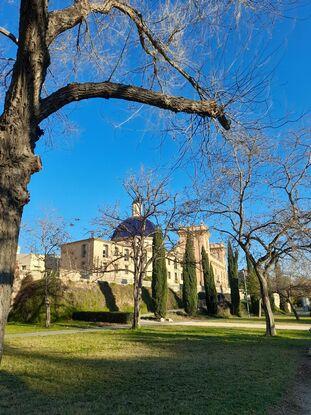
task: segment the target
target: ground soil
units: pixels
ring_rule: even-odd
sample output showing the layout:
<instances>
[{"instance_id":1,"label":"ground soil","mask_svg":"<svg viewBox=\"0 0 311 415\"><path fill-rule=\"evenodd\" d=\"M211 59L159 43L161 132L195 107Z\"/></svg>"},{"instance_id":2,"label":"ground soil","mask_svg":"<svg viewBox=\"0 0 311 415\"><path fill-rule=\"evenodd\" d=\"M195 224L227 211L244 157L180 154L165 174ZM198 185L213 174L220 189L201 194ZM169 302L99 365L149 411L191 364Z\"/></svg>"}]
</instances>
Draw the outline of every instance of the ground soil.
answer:
<instances>
[{"instance_id":1,"label":"ground soil","mask_svg":"<svg viewBox=\"0 0 311 415\"><path fill-rule=\"evenodd\" d=\"M282 401L268 412L269 415L311 415L311 352L307 353L303 357L295 378L293 382Z\"/></svg>"}]
</instances>

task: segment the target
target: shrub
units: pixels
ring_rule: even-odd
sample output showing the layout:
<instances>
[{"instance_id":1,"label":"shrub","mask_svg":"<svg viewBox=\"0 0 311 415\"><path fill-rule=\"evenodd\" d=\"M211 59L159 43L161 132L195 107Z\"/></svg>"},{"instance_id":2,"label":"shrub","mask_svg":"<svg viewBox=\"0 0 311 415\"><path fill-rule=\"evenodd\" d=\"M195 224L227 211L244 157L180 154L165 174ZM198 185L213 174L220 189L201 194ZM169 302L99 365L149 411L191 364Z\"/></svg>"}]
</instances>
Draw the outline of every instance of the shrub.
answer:
<instances>
[{"instance_id":1,"label":"shrub","mask_svg":"<svg viewBox=\"0 0 311 415\"><path fill-rule=\"evenodd\" d=\"M228 241L228 276L230 288L231 296L231 314L233 315L240 316L240 298L239 290L238 267L238 251L233 252L233 250L230 241Z\"/></svg>"},{"instance_id":2,"label":"shrub","mask_svg":"<svg viewBox=\"0 0 311 415\"><path fill-rule=\"evenodd\" d=\"M152 280L152 295L154 307L154 313L156 318L165 318L167 310L167 298L168 294L166 262L165 258L166 254L164 244L162 232L158 227L153 237L153 257Z\"/></svg>"},{"instance_id":3,"label":"shrub","mask_svg":"<svg viewBox=\"0 0 311 415\"><path fill-rule=\"evenodd\" d=\"M213 268L211 263L210 263L204 247L202 247L201 254L201 258L203 271L204 281L205 293L206 307L208 315L212 316L217 314L217 305L218 301Z\"/></svg>"},{"instance_id":4,"label":"shrub","mask_svg":"<svg viewBox=\"0 0 311 415\"><path fill-rule=\"evenodd\" d=\"M51 294L51 321L65 320L71 318L73 312L80 311L107 311L114 312L116 311L129 312L133 311L133 285L127 285L124 286L106 282L95 283L81 282L63 282L58 278ZM10 321L17 321L25 323L31 323L44 322L45 316L44 293L44 282L41 280L34 281L30 278L25 278L22 282L21 288L14 301L9 317ZM141 312L145 313L152 310L152 303L151 288L143 287L143 294ZM177 309L182 307L181 295L168 289L168 309Z\"/></svg>"},{"instance_id":5,"label":"shrub","mask_svg":"<svg viewBox=\"0 0 311 415\"><path fill-rule=\"evenodd\" d=\"M194 315L197 313L198 301L197 289L196 268L196 264L194 250L194 244L193 239L191 235L187 235L185 251L183 261L183 269L182 273L183 277L183 300L185 312L189 315Z\"/></svg>"},{"instance_id":6,"label":"shrub","mask_svg":"<svg viewBox=\"0 0 311 415\"><path fill-rule=\"evenodd\" d=\"M132 322L133 313L125 312L103 312L83 311L79 311L72 314L72 319L75 320L93 322L103 322L121 324L128 324Z\"/></svg>"},{"instance_id":7,"label":"shrub","mask_svg":"<svg viewBox=\"0 0 311 415\"><path fill-rule=\"evenodd\" d=\"M227 319L231 317L230 308L228 304L221 304L219 305L218 306L217 317Z\"/></svg>"}]
</instances>

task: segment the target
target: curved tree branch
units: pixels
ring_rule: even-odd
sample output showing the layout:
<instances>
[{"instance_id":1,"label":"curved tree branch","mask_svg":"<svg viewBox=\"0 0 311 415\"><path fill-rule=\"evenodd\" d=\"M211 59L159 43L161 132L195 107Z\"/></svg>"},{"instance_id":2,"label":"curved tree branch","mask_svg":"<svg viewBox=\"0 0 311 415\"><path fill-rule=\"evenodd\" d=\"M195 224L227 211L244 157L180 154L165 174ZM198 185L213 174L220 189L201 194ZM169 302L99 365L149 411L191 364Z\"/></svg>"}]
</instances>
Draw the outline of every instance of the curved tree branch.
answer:
<instances>
[{"instance_id":1,"label":"curved tree branch","mask_svg":"<svg viewBox=\"0 0 311 415\"><path fill-rule=\"evenodd\" d=\"M181 74L194 88L198 93L201 98L207 95L207 91L202 88L196 80L189 74L170 56L171 54L169 49L161 40L156 38L146 24L138 10L121 1L115 0L106 0L103 4L95 3L90 3L89 0L76 0L72 6L62 10L58 10L50 13L49 20L49 26L48 43L51 43L58 35L80 23L84 19L85 19L92 13L108 14L113 8L118 10L129 17L135 25L137 29L141 45L146 53L153 56L155 52L150 52L145 41L145 37L146 37L154 49L154 51L159 53L164 58L166 62Z\"/></svg>"},{"instance_id":2,"label":"curved tree branch","mask_svg":"<svg viewBox=\"0 0 311 415\"><path fill-rule=\"evenodd\" d=\"M38 116L39 123L44 119L64 106L72 102L92 98L101 98L108 99L113 98L145 104L172 111L177 113L180 112L191 114L196 114L202 117L209 117L218 120L224 129L230 130L230 123L224 114L221 108L217 106L216 102L212 100L206 101L197 101L181 97L176 97L134 86L108 82L102 82L100 83L72 83L60 89L41 101L40 110Z\"/></svg>"},{"instance_id":3,"label":"curved tree branch","mask_svg":"<svg viewBox=\"0 0 311 415\"><path fill-rule=\"evenodd\" d=\"M165 61L180 74L183 78L187 80L196 91L204 103L207 98L211 99L211 95L207 89L202 87L184 68L175 61L168 46L164 44L161 40L156 38L143 19L139 11L124 2L116 0L107 0L102 3L92 3L88 0L75 0L74 4L66 9L54 11L49 14L49 27L47 39L49 45L60 34L74 27L89 16L92 13L108 14L113 9L119 10L120 12L129 17L136 26L141 45L144 51L154 58L155 54L160 54ZM218 114L216 117L220 123L226 130L230 130L230 121L223 115L223 111L218 105ZM151 51L146 44L146 41L151 45Z\"/></svg>"},{"instance_id":4,"label":"curved tree branch","mask_svg":"<svg viewBox=\"0 0 311 415\"><path fill-rule=\"evenodd\" d=\"M17 45L18 45L18 40L15 36L15 35L10 32L6 29L2 27L0 27L0 33L7 37Z\"/></svg>"},{"instance_id":5,"label":"curved tree branch","mask_svg":"<svg viewBox=\"0 0 311 415\"><path fill-rule=\"evenodd\" d=\"M75 0L73 5L67 8L59 10L54 11L49 13L49 27L47 39L48 44L52 43L58 35L74 27L89 16L91 13L96 12L103 14L107 14L111 9L116 2L111 0L107 0L101 4L97 3L90 3L89 0Z\"/></svg>"}]
</instances>

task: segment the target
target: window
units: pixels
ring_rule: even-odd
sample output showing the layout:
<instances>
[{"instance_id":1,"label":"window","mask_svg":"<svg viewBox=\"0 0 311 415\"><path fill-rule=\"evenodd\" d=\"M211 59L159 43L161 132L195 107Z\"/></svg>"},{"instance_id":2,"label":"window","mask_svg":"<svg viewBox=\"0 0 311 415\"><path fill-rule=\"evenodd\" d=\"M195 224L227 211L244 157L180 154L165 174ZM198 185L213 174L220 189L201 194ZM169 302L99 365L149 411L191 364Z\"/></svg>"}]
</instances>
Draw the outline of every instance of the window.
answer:
<instances>
[{"instance_id":1,"label":"window","mask_svg":"<svg viewBox=\"0 0 311 415\"><path fill-rule=\"evenodd\" d=\"M177 262L175 258L174 265L174 269L177 269Z\"/></svg>"},{"instance_id":2,"label":"window","mask_svg":"<svg viewBox=\"0 0 311 415\"><path fill-rule=\"evenodd\" d=\"M178 283L178 275L179 274L175 273L175 283Z\"/></svg>"},{"instance_id":3,"label":"window","mask_svg":"<svg viewBox=\"0 0 311 415\"><path fill-rule=\"evenodd\" d=\"M125 274L128 274L129 273L128 266L129 265L125 265Z\"/></svg>"},{"instance_id":4,"label":"window","mask_svg":"<svg viewBox=\"0 0 311 415\"><path fill-rule=\"evenodd\" d=\"M119 253L119 249L116 245L115 248L114 254L115 256L119 256L120 252Z\"/></svg>"},{"instance_id":5,"label":"window","mask_svg":"<svg viewBox=\"0 0 311 415\"><path fill-rule=\"evenodd\" d=\"M27 269L26 265L22 265L22 270L26 270Z\"/></svg>"},{"instance_id":6,"label":"window","mask_svg":"<svg viewBox=\"0 0 311 415\"><path fill-rule=\"evenodd\" d=\"M109 249L108 245L104 245L103 254L103 258L107 258L109 255Z\"/></svg>"},{"instance_id":7,"label":"window","mask_svg":"<svg viewBox=\"0 0 311 415\"><path fill-rule=\"evenodd\" d=\"M82 244L81 247L81 255L82 257L86 257L87 251L87 246L86 244Z\"/></svg>"},{"instance_id":8,"label":"window","mask_svg":"<svg viewBox=\"0 0 311 415\"><path fill-rule=\"evenodd\" d=\"M171 279L171 272L168 272L168 278Z\"/></svg>"},{"instance_id":9,"label":"window","mask_svg":"<svg viewBox=\"0 0 311 415\"><path fill-rule=\"evenodd\" d=\"M170 259L168 259L168 265L170 265Z\"/></svg>"},{"instance_id":10,"label":"window","mask_svg":"<svg viewBox=\"0 0 311 415\"><path fill-rule=\"evenodd\" d=\"M124 258L125 261L129 261L129 249L125 249L125 253Z\"/></svg>"}]
</instances>

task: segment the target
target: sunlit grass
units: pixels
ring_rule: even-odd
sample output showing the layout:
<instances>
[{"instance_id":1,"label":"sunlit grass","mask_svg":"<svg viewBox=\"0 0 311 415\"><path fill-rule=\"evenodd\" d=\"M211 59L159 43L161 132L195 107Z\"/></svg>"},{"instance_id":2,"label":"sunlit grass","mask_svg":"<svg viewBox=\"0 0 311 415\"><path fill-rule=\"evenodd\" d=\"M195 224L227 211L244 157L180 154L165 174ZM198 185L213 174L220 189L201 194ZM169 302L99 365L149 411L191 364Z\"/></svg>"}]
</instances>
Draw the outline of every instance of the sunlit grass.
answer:
<instances>
[{"instance_id":1,"label":"sunlit grass","mask_svg":"<svg viewBox=\"0 0 311 415\"><path fill-rule=\"evenodd\" d=\"M97 333L72 334L57 336L7 339L5 355L0 376L0 414L31 414L35 413L64 414L217 414L264 414L267 408L279 400L294 376L300 358L308 346L310 339L309 332L281 331L278 338L266 338L257 330L214 329L187 327L164 327L155 329L143 329L135 333L129 330L117 331L107 330Z\"/></svg>"},{"instance_id":2,"label":"sunlit grass","mask_svg":"<svg viewBox=\"0 0 311 415\"><path fill-rule=\"evenodd\" d=\"M15 334L22 333L37 332L49 330L53 331L54 330L63 330L79 328L93 328L97 326L93 323L86 322L67 320L69 321L60 322L51 324L49 328L43 327L45 326L39 323L35 324L30 324L13 322L9 322L6 326L6 334Z\"/></svg>"}]
</instances>

